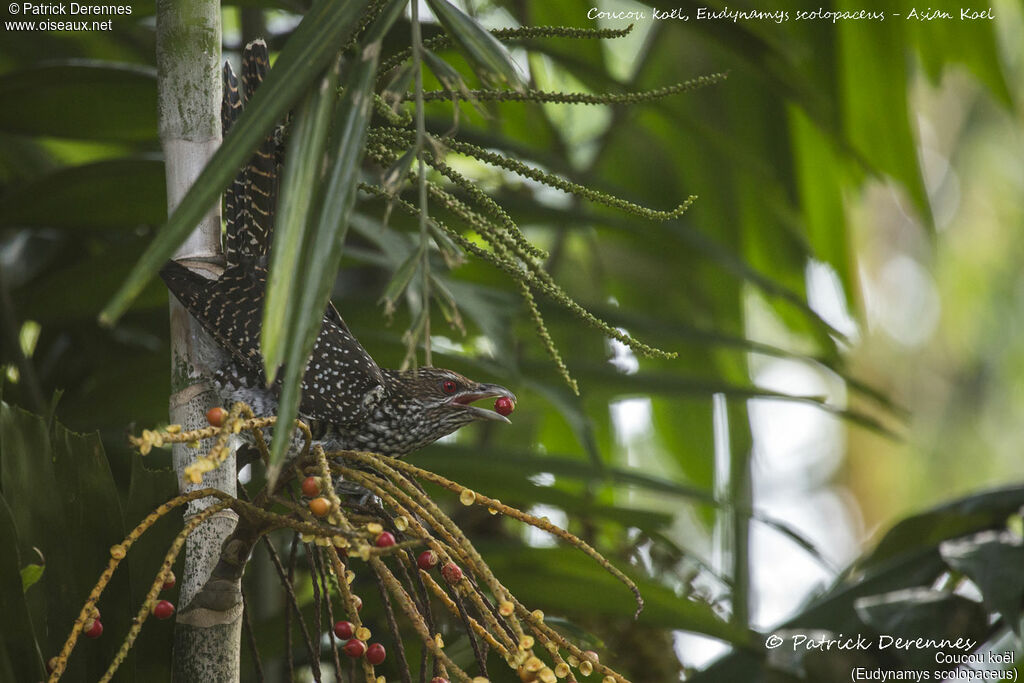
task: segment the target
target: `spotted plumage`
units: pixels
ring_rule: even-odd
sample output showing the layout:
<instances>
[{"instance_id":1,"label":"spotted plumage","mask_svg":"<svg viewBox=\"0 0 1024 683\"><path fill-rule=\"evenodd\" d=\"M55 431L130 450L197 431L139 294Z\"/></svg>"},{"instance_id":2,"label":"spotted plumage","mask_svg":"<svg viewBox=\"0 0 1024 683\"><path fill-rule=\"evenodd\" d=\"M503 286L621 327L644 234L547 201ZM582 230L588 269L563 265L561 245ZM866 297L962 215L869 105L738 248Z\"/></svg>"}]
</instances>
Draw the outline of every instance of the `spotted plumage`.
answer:
<instances>
[{"instance_id":1,"label":"spotted plumage","mask_svg":"<svg viewBox=\"0 0 1024 683\"><path fill-rule=\"evenodd\" d=\"M499 413L471 405L472 401L503 396L515 400L514 394L499 385L478 383L452 371L430 367L404 372L380 368L357 340L335 308L329 303L302 380L299 416L310 423L316 438L332 449L365 450L398 457L418 449L476 420L510 421ZM280 381L267 385L259 344L267 281L266 260L272 234L283 136L279 131L265 141L225 194L225 270L217 280L209 280L172 261L167 263L160 273L171 292L226 352L224 364L215 369L214 381L225 403L247 402L259 416L276 414ZM229 65L225 65L222 123L227 132L267 69L266 47L259 41L247 47L243 57L243 96L239 93L238 81Z\"/></svg>"},{"instance_id":2,"label":"spotted plumage","mask_svg":"<svg viewBox=\"0 0 1024 683\"><path fill-rule=\"evenodd\" d=\"M475 382L453 371L429 367L403 372L380 368L351 333L332 306L324 319L301 384L300 417L311 422L316 438L334 449L360 449L399 457L412 452L472 422L482 420L509 421L496 412L471 405L472 401L503 396L515 400L515 396L502 386ZM266 386L262 358L259 352L259 338L266 284L266 272L260 267L229 267L218 280L209 280L171 261L160 272L169 289L227 353L230 360L215 371L214 380L225 402L246 401L258 415L276 414L279 382Z\"/></svg>"}]
</instances>

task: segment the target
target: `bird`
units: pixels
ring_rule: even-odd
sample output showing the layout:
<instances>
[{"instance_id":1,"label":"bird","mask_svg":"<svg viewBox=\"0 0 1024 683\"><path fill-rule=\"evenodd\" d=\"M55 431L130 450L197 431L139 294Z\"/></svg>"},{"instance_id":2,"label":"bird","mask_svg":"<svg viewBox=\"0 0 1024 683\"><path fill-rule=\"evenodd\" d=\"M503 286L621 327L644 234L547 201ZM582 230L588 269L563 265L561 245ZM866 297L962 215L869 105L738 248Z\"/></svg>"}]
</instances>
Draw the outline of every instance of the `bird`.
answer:
<instances>
[{"instance_id":1,"label":"bird","mask_svg":"<svg viewBox=\"0 0 1024 683\"><path fill-rule=\"evenodd\" d=\"M477 382L451 370L427 366L404 371L381 368L353 335L335 307L329 302L302 379L299 418L308 422L315 440L324 444L325 450L360 450L401 458L471 423L485 421L511 423L505 415L471 404L484 399L507 399L515 405L516 395L501 385ZM281 380L267 383L259 344L267 286L267 256L272 233L279 171L283 160L284 134L281 126L264 141L225 194L225 268L219 277L211 280L174 261L168 261L159 273L172 294L211 336L222 352L213 372L213 383L224 403L246 402L257 416L276 415ZM269 63L265 43L254 40L242 53L244 97L229 63L225 63L222 126L225 135L253 91L262 80Z\"/></svg>"},{"instance_id":2,"label":"bird","mask_svg":"<svg viewBox=\"0 0 1024 683\"><path fill-rule=\"evenodd\" d=\"M476 382L452 370L430 367L399 371L379 367L348 328L334 307L329 305L302 380L299 417L310 422L316 438L340 450L364 450L390 456L404 456L474 421L511 422L496 411L472 405L477 400L505 397L515 403L515 394L500 385ZM250 405L258 416L275 414L281 380L266 386L259 340L266 287L266 270L260 267L235 266L227 269L217 280L210 280L171 260L161 269L161 277L178 300L227 353L227 361L214 371L213 380L220 396L229 404L240 400Z\"/></svg>"}]
</instances>

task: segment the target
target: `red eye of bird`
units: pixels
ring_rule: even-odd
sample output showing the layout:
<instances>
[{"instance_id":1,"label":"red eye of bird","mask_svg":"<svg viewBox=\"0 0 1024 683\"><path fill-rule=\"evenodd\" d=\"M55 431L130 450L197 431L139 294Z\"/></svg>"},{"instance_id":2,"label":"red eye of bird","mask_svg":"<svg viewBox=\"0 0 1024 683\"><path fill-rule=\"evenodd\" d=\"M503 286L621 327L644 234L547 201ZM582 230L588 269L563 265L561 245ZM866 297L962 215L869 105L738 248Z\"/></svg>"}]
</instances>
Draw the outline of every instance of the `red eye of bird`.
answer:
<instances>
[{"instance_id":1,"label":"red eye of bird","mask_svg":"<svg viewBox=\"0 0 1024 683\"><path fill-rule=\"evenodd\" d=\"M444 393L449 394L454 394L458 388L454 380L445 380L442 384L442 389Z\"/></svg>"}]
</instances>

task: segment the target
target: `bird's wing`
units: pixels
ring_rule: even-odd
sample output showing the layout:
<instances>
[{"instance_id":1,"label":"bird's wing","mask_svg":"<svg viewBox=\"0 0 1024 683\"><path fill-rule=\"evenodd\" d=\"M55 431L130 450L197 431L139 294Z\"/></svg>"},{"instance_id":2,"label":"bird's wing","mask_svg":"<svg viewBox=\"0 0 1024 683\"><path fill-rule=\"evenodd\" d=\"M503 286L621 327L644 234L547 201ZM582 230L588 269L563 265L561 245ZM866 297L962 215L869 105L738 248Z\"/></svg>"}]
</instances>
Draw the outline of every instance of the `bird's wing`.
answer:
<instances>
[{"instance_id":1,"label":"bird's wing","mask_svg":"<svg viewBox=\"0 0 1024 683\"><path fill-rule=\"evenodd\" d=\"M328 312L325 316L303 379L302 390L303 395L302 408L303 413L317 419L344 426L361 422L373 408L376 402L383 394L384 380L380 368L351 333L333 306L329 306Z\"/></svg>"},{"instance_id":2,"label":"bird's wing","mask_svg":"<svg viewBox=\"0 0 1024 683\"><path fill-rule=\"evenodd\" d=\"M259 346L266 278L265 273L236 266L226 269L218 280L210 280L173 261L168 261L159 273L170 291L232 357L249 372L262 378L262 362Z\"/></svg>"},{"instance_id":3,"label":"bird's wing","mask_svg":"<svg viewBox=\"0 0 1024 683\"><path fill-rule=\"evenodd\" d=\"M171 292L243 369L262 383L264 379L263 360L259 350L266 281L266 270L247 266L229 267L218 280L209 280L172 261L165 264L160 273ZM301 415L345 427L362 421L381 393L384 381L380 368L351 333L333 306L329 305L302 381ZM272 388L276 394L281 384L279 379Z\"/></svg>"}]
</instances>

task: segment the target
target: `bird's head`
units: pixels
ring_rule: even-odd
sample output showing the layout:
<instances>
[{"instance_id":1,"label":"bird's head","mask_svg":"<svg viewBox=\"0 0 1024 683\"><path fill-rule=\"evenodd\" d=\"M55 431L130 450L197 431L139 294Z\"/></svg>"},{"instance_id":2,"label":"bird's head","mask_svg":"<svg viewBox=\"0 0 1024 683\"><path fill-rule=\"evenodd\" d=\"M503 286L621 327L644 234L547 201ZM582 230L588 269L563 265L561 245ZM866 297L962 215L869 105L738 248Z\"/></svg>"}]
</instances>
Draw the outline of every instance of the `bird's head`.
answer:
<instances>
[{"instance_id":1,"label":"bird's head","mask_svg":"<svg viewBox=\"0 0 1024 683\"><path fill-rule=\"evenodd\" d=\"M429 367L422 367L415 370L400 372L384 371L389 377L389 416L400 423L399 430L409 441L405 446L410 451L428 444L470 423L478 421L496 421L510 423L507 417L493 410L471 404L486 399L508 399L514 405L516 399L513 393L500 385L479 383L451 370Z\"/></svg>"}]
</instances>

